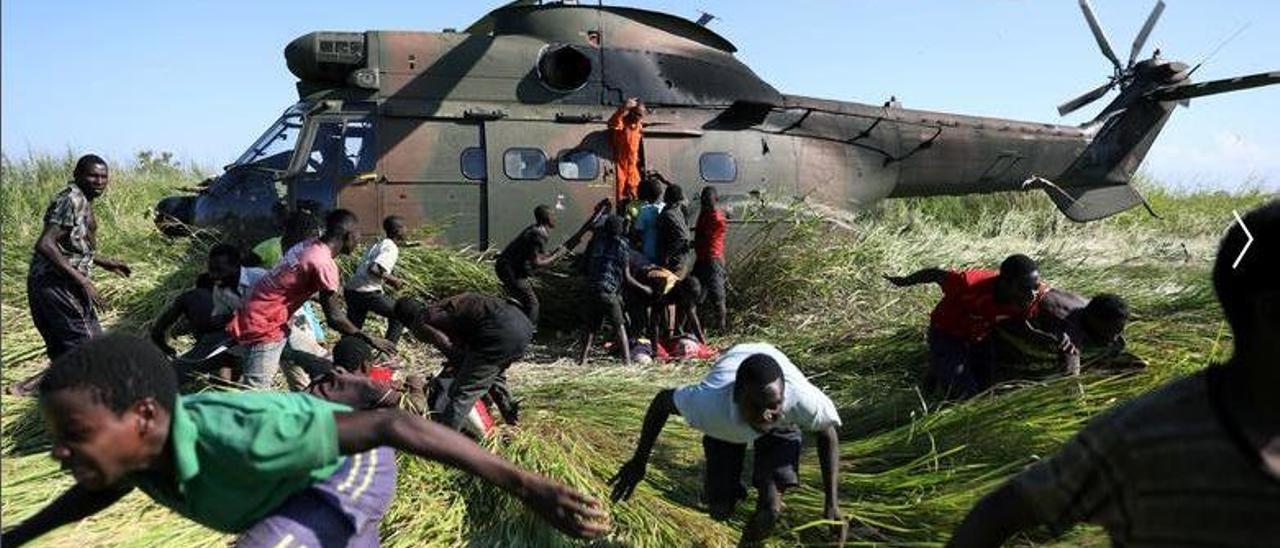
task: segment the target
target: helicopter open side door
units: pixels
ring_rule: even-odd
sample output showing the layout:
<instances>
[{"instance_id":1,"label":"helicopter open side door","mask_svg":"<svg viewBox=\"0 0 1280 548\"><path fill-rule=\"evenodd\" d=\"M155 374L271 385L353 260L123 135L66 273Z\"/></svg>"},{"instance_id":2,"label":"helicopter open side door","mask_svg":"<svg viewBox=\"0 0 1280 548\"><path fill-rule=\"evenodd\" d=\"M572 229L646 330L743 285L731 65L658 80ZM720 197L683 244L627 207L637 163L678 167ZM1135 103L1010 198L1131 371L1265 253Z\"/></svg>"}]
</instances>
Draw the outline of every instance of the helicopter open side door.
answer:
<instances>
[{"instance_id":1,"label":"helicopter open side door","mask_svg":"<svg viewBox=\"0 0 1280 548\"><path fill-rule=\"evenodd\" d=\"M484 122L484 132L488 164L487 195L488 206L489 246L500 249L533 221L533 209L540 204L552 206L558 223L550 238L553 245L562 241L587 219L596 203L613 197L614 183L607 130L603 124L587 122L520 121L496 120Z\"/></svg>"}]
</instances>

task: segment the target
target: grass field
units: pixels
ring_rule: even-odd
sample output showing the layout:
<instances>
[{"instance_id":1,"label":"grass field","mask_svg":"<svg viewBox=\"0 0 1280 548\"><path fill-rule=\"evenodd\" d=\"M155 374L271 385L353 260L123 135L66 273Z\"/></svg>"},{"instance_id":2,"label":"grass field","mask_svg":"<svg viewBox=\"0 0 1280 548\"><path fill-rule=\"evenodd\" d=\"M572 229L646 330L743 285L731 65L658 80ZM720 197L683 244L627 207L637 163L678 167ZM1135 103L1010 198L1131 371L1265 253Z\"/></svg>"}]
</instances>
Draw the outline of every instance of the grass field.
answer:
<instances>
[{"instance_id":1,"label":"grass field","mask_svg":"<svg viewBox=\"0 0 1280 548\"><path fill-rule=\"evenodd\" d=\"M1224 357L1231 345L1207 279L1216 242L1232 215L1275 197L1267 194L1174 193L1145 182L1143 188L1161 219L1137 209L1089 226L1069 223L1039 194L889 201L857 218L847 230L798 213L752 235L730 255L731 334L716 337L719 345L758 340L776 343L836 402L843 418L841 509L855 524L850 544L936 544L944 541L975 499L1041 455L1049 454L1093 415L1124 399ZM880 276L928 266L991 266L1013 251L1036 257L1049 283L1083 293L1112 291L1127 296L1136 314L1127 335L1132 350L1152 363L1147 371L1120 377L1088 376L999 388L965 403L938 405L915 390L924 364L923 330L938 295L936 288L893 289ZM566 339L552 339L513 369L514 390L525 399L524 426L490 442L494 451L604 498L605 481L630 454L648 401L657 389L696 379L707 364L625 368L602 357L585 369L572 364ZM146 168L116 166L109 192L97 205L100 252L128 260L135 274L127 280L99 271L95 279L109 303L103 322L114 329L138 332L194 277L209 239L167 240L153 230L148 210L158 198L199 178L198 172L154 164ZM388 546L569 544L493 489L436 465L402 457L400 491L381 532ZM661 437L646 481L631 501L611 506L614 532L598 545L675 546L732 544L749 512L746 504L728 524L709 520L699 500L701 451L697 435L675 419ZM3 159L0 187L3 263L0 272L0 358L5 386L44 367L43 350L27 311L24 276L44 208L71 172L71 156ZM44 453L48 445L32 400L4 396L0 445L0 518L9 526L35 511L72 482ZM192 525L135 494L106 512L41 539L45 546L186 546L226 544L227 538ZM483 257L420 247L407 253L402 264L414 291L443 295L466 289L493 292L497 286ZM787 495L785 518L772 542L782 546L825 541L821 528L805 527L819 518L822 502L816 456L807 448L802 466L803 487ZM549 315L565 319L573 306L561 281L547 281ZM1099 532L1081 527L1059 542L1088 544L1104 542ZM411 367L430 371L439 362L418 348L406 352ZM1042 537L1023 537L1019 543L1040 543Z\"/></svg>"}]
</instances>

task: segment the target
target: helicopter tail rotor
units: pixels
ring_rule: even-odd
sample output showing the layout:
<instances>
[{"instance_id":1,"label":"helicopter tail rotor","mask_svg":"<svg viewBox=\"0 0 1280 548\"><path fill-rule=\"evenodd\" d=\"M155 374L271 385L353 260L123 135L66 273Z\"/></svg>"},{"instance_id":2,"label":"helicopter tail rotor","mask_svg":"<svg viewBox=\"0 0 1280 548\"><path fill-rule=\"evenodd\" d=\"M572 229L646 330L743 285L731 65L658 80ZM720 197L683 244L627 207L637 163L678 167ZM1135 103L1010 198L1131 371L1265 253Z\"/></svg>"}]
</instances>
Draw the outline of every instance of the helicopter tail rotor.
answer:
<instances>
[{"instance_id":1,"label":"helicopter tail rotor","mask_svg":"<svg viewBox=\"0 0 1280 548\"><path fill-rule=\"evenodd\" d=\"M1133 81L1134 77L1136 60L1165 8L1164 0L1158 0L1132 44L1127 66L1121 64L1102 28L1088 0L1079 0L1079 4L1091 31L1102 53L1113 64L1114 72L1108 82L1058 106L1058 113L1064 116L1097 100L1116 87L1124 89Z\"/></svg>"},{"instance_id":2,"label":"helicopter tail rotor","mask_svg":"<svg viewBox=\"0 0 1280 548\"><path fill-rule=\"evenodd\" d=\"M1190 76L1203 65L1203 60L1189 70L1185 63L1160 59L1158 48L1150 60L1137 61L1165 7L1164 0L1158 0L1132 43L1127 64L1121 66L1088 0L1079 0L1079 5L1102 54L1113 64L1114 72L1108 82L1057 106L1059 114L1064 116L1086 106L1118 88L1121 94L1087 125L1098 123L1134 105L1136 101L1179 101L1186 107L1191 98L1240 90L1280 83L1280 72L1268 72L1195 84L1191 83ZM1215 49L1214 53L1240 33L1238 29L1229 39Z\"/></svg>"},{"instance_id":3,"label":"helicopter tail rotor","mask_svg":"<svg viewBox=\"0 0 1280 548\"><path fill-rule=\"evenodd\" d=\"M1104 56L1108 58L1112 63L1117 73L1123 70L1118 59L1113 50L1107 37L1102 29L1100 24L1088 0L1079 0L1080 7L1083 12L1087 22L1098 45Z\"/></svg>"},{"instance_id":4,"label":"helicopter tail rotor","mask_svg":"<svg viewBox=\"0 0 1280 548\"><path fill-rule=\"evenodd\" d=\"M1165 5L1162 0L1157 3L1148 17L1133 43L1128 61L1128 68L1133 66L1145 43L1150 34L1164 10Z\"/></svg>"}]
</instances>

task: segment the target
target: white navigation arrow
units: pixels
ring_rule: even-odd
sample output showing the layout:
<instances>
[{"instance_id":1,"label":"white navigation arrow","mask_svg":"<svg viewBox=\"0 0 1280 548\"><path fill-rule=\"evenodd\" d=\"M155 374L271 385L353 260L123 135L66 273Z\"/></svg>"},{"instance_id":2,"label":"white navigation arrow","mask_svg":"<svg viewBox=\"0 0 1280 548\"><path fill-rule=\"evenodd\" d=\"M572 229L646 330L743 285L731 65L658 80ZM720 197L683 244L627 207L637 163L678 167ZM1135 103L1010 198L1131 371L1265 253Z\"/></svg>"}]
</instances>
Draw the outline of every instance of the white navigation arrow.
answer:
<instances>
[{"instance_id":1,"label":"white navigation arrow","mask_svg":"<svg viewBox=\"0 0 1280 548\"><path fill-rule=\"evenodd\" d=\"M1239 212L1233 210L1233 213L1237 221L1246 235L1248 239L1234 263L1232 267L1234 269L1238 266L1243 257L1251 245L1254 239L1251 233L1238 213Z\"/></svg>"}]
</instances>

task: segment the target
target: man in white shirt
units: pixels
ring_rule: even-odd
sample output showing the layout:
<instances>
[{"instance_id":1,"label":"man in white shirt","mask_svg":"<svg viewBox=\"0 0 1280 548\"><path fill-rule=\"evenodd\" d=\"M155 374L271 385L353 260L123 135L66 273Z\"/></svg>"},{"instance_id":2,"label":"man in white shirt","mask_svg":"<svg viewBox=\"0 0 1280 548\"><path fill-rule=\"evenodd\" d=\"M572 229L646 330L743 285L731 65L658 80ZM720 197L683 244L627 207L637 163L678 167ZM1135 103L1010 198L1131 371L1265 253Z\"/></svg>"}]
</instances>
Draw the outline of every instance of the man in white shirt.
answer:
<instances>
[{"instance_id":1,"label":"man in white shirt","mask_svg":"<svg viewBox=\"0 0 1280 548\"><path fill-rule=\"evenodd\" d=\"M841 423L835 404L806 378L782 352L768 343L738 344L727 351L700 383L660 391L649 406L635 454L611 480L613 501L626 500L643 478L650 453L669 415L682 415L688 425L702 432L704 452L707 461L704 489L712 518L724 519L732 515L737 502L747 497L741 479L746 446L754 445L753 486L759 491L756 510L743 533L742 544L761 543L771 530L781 511L781 496L785 489L799 485L798 466L803 431L816 432L825 494L825 518L842 522L836 532L842 545L846 531L837 503L839 457L838 432Z\"/></svg>"},{"instance_id":2,"label":"man in white shirt","mask_svg":"<svg viewBox=\"0 0 1280 548\"><path fill-rule=\"evenodd\" d=\"M358 328L362 328L369 311L382 316L389 321L385 338L393 343L397 343L404 327L396 320L394 312L395 300L385 294L383 287L384 283L395 289L401 289L403 282L391 274L399 257L399 246L406 241L406 228L402 217L392 215L384 219L383 226L386 237L369 248L361 259L354 275L344 287L344 296L350 321Z\"/></svg>"}]
</instances>

